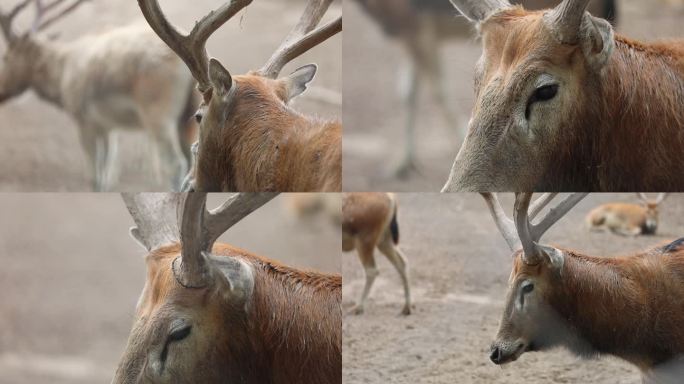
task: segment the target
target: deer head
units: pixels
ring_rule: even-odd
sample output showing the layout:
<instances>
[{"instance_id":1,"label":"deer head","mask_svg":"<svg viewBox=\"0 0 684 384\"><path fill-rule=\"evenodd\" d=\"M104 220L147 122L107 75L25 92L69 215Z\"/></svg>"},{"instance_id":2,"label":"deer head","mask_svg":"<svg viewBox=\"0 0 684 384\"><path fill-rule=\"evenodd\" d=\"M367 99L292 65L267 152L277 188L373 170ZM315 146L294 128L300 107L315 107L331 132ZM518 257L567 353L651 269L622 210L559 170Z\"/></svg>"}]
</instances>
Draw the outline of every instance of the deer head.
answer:
<instances>
[{"instance_id":1,"label":"deer head","mask_svg":"<svg viewBox=\"0 0 684 384\"><path fill-rule=\"evenodd\" d=\"M6 43L7 49L3 56L2 66L0 70L0 103L19 95L31 87L34 81L40 81L40 76L37 72L36 66L39 61L44 42L37 38L36 34L63 17L73 11L87 0L76 0L64 6L65 0L54 0L46 4L43 0L25 0L14 6L8 13L0 12L0 29ZM17 32L13 24L15 20L32 2L35 6L35 17L30 29L22 33Z\"/></svg>"},{"instance_id":2,"label":"deer head","mask_svg":"<svg viewBox=\"0 0 684 384\"><path fill-rule=\"evenodd\" d=\"M538 243L542 235L587 194L573 194L548 211L548 213L533 225L532 221L556 195L547 193L530 205L532 193L516 193L514 209L514 220L510 220L505 214L496 195L489 193L482 193L497 226L513 252L514 264L509 280L509 288L506 298L504 311L496 338L491 347L490 359L497 365L513 361L526 351L541 350L557 345L564 336L561 327L554 327L558 320L548 302L553 295L555 283L559 278L566 256L566 251Z\"/></svg>"},{"instance_id":3,"label":"deer head","mask_svg":"<svg viewBox=\"0 0 684 384\"><path fill-rule=\"evenodd\" d=\"M223 383L231 380L241 373L230 369L234 362L229 361L230 350L244 344L245 330L226 329L225 319L232 319L243 328L249 327L244 321L254 287L254 272L251 265L237 257L218 257L212 254L213 244L220 235L243 218L273 198L276 194L235 194L219 207L210 211L206 209L206 193L188 194L124 194L123 199L136 224L131 230L131 234L149 253L146 258L147 266L147 279L136 309L136 319L125 351L122 357L113 383L177 383L182 382Z\"/></svg>"},{"instance_id":4,"label":"deer head","mask_svg":"<svg viewBox=\"0 0 684 384\"><path fill-rule=\"evenodd\" d=\"M637 195L642 202L645 209L645 221L643 227L645 233L655 233L657 228L658 220L658 207L661 202L667 197L667 193L661 193L654 199L650 199L643 193L638 193Z\"/></svg>"},{"instance_id":5,"label":"deer head","mask_svg":"<svg viewBox=\"0 0 684 384\"><path fill-rule=\"evenodd\" d=\"M548 180L560 180L550 188L563 190L564 184L577 186L578 181L567 176L568 180L563 179L555 169L572 153L578 159L583 146L575 144L592 125L592 121L586 121L586 111L591 110L600 97L598 88L594 84L611 56L614 47L613 30L607 21L593 17L585 11L589 0L565 0L553 10L529 12L519 7L513 7L507 0L451 0L458 10L478 27L482 37L483 53L476 65L475 76L476 103L471 115L468 133L455 160L443 191L483 191L530 190L543 189ZM586 164L573 164L572 169L577 175L587 171Z\"/></svg>"},{"instance_id":6,"label":"deer head","mask_svg":"<svg viewBox=\"0 0 684 384\"><path fill-rule=\"evenodd\" d=\"M187 64L198 83L198 89L203 95L203 102L196 116L200 126L200 132L195 171L195 181L188 180L185 184L204 190L220 190L222 186L208 185L218 177L210 174L202 164L226 164L234 162L226 148L235 148L243 153L256 151L243 137L268 135L265 129L279 126L291 100L303 93L316 74L317 68L315 64L304 65L286 77L278 77L283 67L289 62L340 31L342 27L341 17L321 27L316 28L332 0L310 0L307 5L299 22L262 68L241 76L233 76L218 60L208 57L204 44L212 33L242 9L250 4L252 0L233 0L200 20L188 35L182 35L167 21L156 0L138 0L140 7L147 21L155 31ZM264 140L250 140L253 145L260 146ZM252 169L259 167L254 163Z\"/></svg>"}]
</instances>

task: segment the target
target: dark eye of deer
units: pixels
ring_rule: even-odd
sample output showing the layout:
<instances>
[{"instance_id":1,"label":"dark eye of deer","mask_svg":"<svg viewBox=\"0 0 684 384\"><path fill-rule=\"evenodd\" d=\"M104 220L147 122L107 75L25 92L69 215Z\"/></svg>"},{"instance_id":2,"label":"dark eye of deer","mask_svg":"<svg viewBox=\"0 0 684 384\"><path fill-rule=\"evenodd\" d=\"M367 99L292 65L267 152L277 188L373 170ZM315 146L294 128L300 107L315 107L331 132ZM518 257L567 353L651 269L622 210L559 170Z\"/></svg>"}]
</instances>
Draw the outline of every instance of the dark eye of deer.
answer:
<instances>
[{"instance_id":1,"label":"dark eye of deer","mask_svg":"<svg viewBox=\"0 0 684 384\"><path fill-rule=\"evenodd\" d=\"M165 362L168 355L168 348L171 343L180 341L186 338L190 333L191 329L191 325L186 325L173 330L171 332L168 336L160 357L161 362Z\"/></svg>"},{"instance_id":2,"label":"dark eye of deer","mask_svg":"<svg viewBox=\"0 0 684 384\"><path fill-rule=\"evenodd\" d=\"M529 120L530 113L532 105L536 102L542 102L547 101L553 99L556 95L558 90L558 86L559 85L555 84L538 87L529 99L526 108L525 117Z\"/></svg>"},{"instance_id":3,"label":"dark eye of deer","mask_svg":"<svg viewBox=\"0 0 684 384\"><path fill-rule=\"evenodd\" d=\"M199 109L195 114L194 117L198 124L201 123L202 119L202 113Z\"/></svg>"},{"instance_id":4,"label":"dark eye of deer","mask_svg":"<svg viewBox=\"0 0 684 384\"><path fill-rule=\"evenodd\" d=\"M529 283L522 286L522 292L525 294L532 292L534 288L534 284L530 283Z\"/></svg>"}]
</instances>

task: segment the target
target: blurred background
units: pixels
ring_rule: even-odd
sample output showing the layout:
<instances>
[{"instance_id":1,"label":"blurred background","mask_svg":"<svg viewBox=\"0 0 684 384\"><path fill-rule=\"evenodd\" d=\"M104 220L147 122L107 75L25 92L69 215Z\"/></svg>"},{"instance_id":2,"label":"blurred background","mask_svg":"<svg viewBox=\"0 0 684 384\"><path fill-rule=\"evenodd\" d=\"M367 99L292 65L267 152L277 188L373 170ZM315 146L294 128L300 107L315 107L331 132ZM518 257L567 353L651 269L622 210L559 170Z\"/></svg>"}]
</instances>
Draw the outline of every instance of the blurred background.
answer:
<instances>
[{"instance_id":1,"label":"blurred background","mask_svg":"<svg viewBox=\"0 0 684 384\"><path fill-rule=\"evenodd\" d=\"M401 282L394 268L379 252L375 252L380 273L371 292L363 315L345 315L343 323L343 378L345 383L382 383L479 384L518 383L539 384L556 383L637 384L642 382L638 370L630 364L612 357L603 357L599 360L583 360L561 349L544 352L525 353L518 361L498 367L489 361L489 347L496 334L502 312L512 265L511 252L497 229L483 200L478 194L421 194L399 193L398 200L399 245L408 259L412 298L414 306L411 316L398 316L404 302ZM625 237L608 232L589 232L585 224L585 217L592 208L607 202L642 203L635 194L590 194L559 221L544 236L541 242L571 249L593 256L608 256L627 255L668 243L684 236L684 194L670 194L660 205L659 225L654 236ZM343 255L343 307L347 312L359 298L365 281L362 268L356 254L352 252ZM500 194L501 205L511 216L514 194Z\"/></svg>"},{"instance_id":2,"label":"blurred background","mask_svg":"<svg viewBox=\"0 0 684 384\"><path fill-rule=\"evenodd\" d=\"M4 384L77 384L110 383L133 322L135 306L145 281L144 251L128 233L133 221L118 194L4 194L0 200L0 209L4 218L0 224L0 350L0 381ZM340 229L326 216L301 215L301 201L294 202L291 195L280 195L233 227L219 240L295 267L334 273L340 273ZM217 207L225 198L220 195L210 195L208 206Z\"/></svg>"},{"instance_id":3,"label":"blurred background","mask_svg":"<svg viewBox=\"0 0 684 384\"><path fill-rule=\"evenodd\" d=\"M77 126L66 113L41 100L32 92L27 92L0 105L0 191L88 191L92 189L92 178L89 162L79 140ZM219 59L233 75L243 74L261 67L275 50L298 20L305 5L306 0L260 0L254 2L213 34L207 46L210 55ZM295 109L326 118L339 118L341 114L341 35L340 33L286 66L280 75L285 76L301 65L314 62L320 66L317 75L308 92L293 102ZM59 34L58 41L70 41L83 35L100 33L120 26L146 23L135 1L118 1L90 0L73 12L49 27L42 35ZM168 186L155 180L149 158L148 138L139 131L124 131L119 136L120 177L111 190L118 191L166 191ZM186 31L190 30L195 21L226 2L222 0L159 0L161 7L171 22ZM29 8L18 20L16 29L23 31L30 27L34 11ZM340 1L333 3L323 23L341 13ZM0 0L0 10L8 13L20 0ZM4 39L0 39L0 55L6 51Z\"/></svg>"},{"instance_id":4,"label":"blurred background","mask_svg":"<svg viewBox=\"0 0 684 384\"><path fill-rule=\"evenodd\" d=\"M345 36L343 43L344 88L343 187L344 191L439 191L444 185L465 133L474 101L473 82L474 66L481 53L481 42L476 39L474 27L459 16L447 0L346 0L344 4ZM651 40L665 38L684 38L684 0L615 0L617 11L617 32L636 39ZM411 162L406 161L407 146L411 139L414 153ZM418 73L415 91L411 97L412 73ZM405 132L412 119L414 127L413 139ZM372 8L379 9L384 4L390 4L375 14ZM528 4L543 2L539 0L523 0ZM415 113L411 119L411 102L415 105ZM613 0L593 0L607 3Z\"/></svg>"}]
</instances>

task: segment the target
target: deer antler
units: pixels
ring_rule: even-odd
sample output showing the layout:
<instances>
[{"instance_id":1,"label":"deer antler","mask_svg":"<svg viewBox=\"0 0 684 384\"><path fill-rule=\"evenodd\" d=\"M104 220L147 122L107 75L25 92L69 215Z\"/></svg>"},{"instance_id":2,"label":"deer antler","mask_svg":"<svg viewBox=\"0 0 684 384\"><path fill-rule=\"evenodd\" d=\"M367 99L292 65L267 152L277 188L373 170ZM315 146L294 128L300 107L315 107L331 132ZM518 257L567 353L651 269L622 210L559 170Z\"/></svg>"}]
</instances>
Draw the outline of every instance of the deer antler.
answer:
<instances>
[{"instance_id":1,"label":"deer antler","mask_svg":"<svg viewBox=\"0 0 684 384\"><path fill-rule=\"evenodd\" d=\"M314 29L320 22L333 0L310 0L307 5L298 23L292 30L267 62L258 72L261 75L268 78L277 78L283 67L292 60L316 46L342 30L342 16L328 23L321 27Z\"/></svg>"},{"instance_id":2,"label":"deer antler","mask_svg":"<svg viewBox=\"0 0 684 384\"><path fill-rule=\"evenodd\" d=\"M513 251L522 247L524 262L532 265L540 263L542 256L542 252L538 242L546 231L588 194L584 193L571 194L554 207L550 209L548 213L541 218L537 224L530 222L557 194L546 194L537 199L530 210L531 193L516 193L514 208L514 220L512 221L506 216L496 196L489 193L482 193L483 196L500 231Z\"/></svg>"},{"instance_id":3,"label":"deer antler","mask_svg":"<svg viewBox=\"0 0 684 384\"><path fill-rule=\"evenodd\" d=\"M180 267L174 260L174 271L179 282L186 287L204 287L211 273L204 254L211 252L213 245L220 235L255 210L274 198L278 193L240 193L232 195L228 200L219 207L211 211L206 210L206 193L195 192L182 195L184 199L178 218L182 250Z\"/></svg>"},{"instance_id":4,"label":"deer antler","mask_svg":"<svg viewBox=\"0 0 684 384\"><path fill-rule=\"evenodd\" d=\"M8 13L0 12L0 28L5 39L8 43L13 41L19 37L16 34L13 29L12 24L14 20L19 14L23 10L34 0L24 0L12 8Z\"/></svg>"},{"instance_id":5,"label":"deer antler","mask_svg":"<svg viewBox=\"0 0 684 384\"><path fill-rule=\"evenodd\" d=\"M654 201L650 200L645 193L637 193L637 195L643 202L647 204L650 203L659 204L666 198L668 194L666 193L659 193Z\"/></svg>"},{"instance_id":6,"label":"deer antler","mask_svg":"<svg viewBox=\"0 0 684 384\"><path fill-rule=\"evenodd\" d=\"M56 8L66 1L64 0L55 0L43 6L43 0L35 0L36 8L36 16L30 33L34 33L43 30L58 20L77 9L81 5L90 0L76 0L55 14L47 18L47 13Z\"/></svg>"},{"instance_id":7,"label":"deer antler","mask_svg":"<svg viewBox=\"0 0 684 384\"><path fill-rule=\"evenodd\" d=\"M149 251L151 251L162 246L180 241L180 233L176 216L177 209L182 200L182 195L175 193L123 193L122 197L136 225L130 229L131 235L142 245Z\"/></svg>"},{"instance_id":8,"label":"deer antler","mask_svg":"<svg viewBox=\"0 0 684 384\"><path fill-rule=\"evenodd\" d=\"M577 41L584 14L590 0L565 0L547 14L549 24L553 26L562 43L573 44Z\"/></svg>"},{"instance_id":9,"label":"deer antler","mask_svg":"<svg viewBox=\"0 0 684 384\"><path fill-rule=\"evenodd\" d=\"M157 0L138 0L139 7L148 23L157 34L186 64L197 81L200 92L204 93L210 89L208 70L208 54L206 48L206 43L208 39L215 31L229 20L242 9L251 4L252 0L232 0L211 12L196 23L189 35L182 35L166 18L161 10Z\"/></svg>"}]
</instances>

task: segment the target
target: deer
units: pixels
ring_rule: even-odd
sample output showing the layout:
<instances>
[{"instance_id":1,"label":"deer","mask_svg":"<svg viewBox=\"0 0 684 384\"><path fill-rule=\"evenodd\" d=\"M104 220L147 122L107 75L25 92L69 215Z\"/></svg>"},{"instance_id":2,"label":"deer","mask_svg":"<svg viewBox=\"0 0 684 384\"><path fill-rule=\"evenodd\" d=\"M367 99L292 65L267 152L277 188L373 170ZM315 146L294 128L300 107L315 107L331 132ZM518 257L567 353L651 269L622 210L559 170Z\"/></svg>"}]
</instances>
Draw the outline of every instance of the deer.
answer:
<instances>
[{"instance_id":1,"label":"deer","mask_svg":"<svg viewBox=\"0 0 684 384\"><path fill-rule=\"evenodd\" d=\"M603 204L591 210L586 218L586 224L590 231L600 231L609 230L616 234L626 236L652 235L655 234L658 226L658 207L668 194L663 193L659 194L655 199L650 199L643 193L637 194L642 203L641 205L629 203L611 203Z\"/></svg>"},{"instance_id":2,"label":"deer","mask_svg":"<svg viewBox=\"0 0 684 384\"><path fill-rule=\"evenodd\" d=\"M188 35L182 34L166 19L156 0L139 0L138 3L148 23L158 35L187 65L197 82L204 100L195 116L201 127L191 172L184 182L183 191L263 192L268 191L286 192L341 191L341 123L304 115L288 106L290 102L305 91L317 72L315 63L302 66L287 76L278 78L282 69L287 63L341 31L342 27L342 16L316 29L332 0L309 0L298 23L261 69L239 76L233 76L217 59L209 58L205 45L210 35L241 10L250 4L252 0L231 0L199 21Z\"/></svg>"},{"instance_id":3,"label":"deer","mask_svg":"<svg viewBox=\"0 0 684 384\"><path fill-rule=\"evenodd\" d=\"M468 39L472 34L472 26L465 18L460 16L448 0L356 0L370 17L379 24L385 35L398 41L408 56L408 61L405 65L398 82L405 109L404 134L404 146L401 161L393 173L400 178L406 178L416 167L416 148L415 130L419 100L419 93L425 81L430 86L433 99L443 115L444 120L450 127L457 129L461 125L448 102L448 92L441 62L440 51L441 46L450 41ZM593 0L588 7L592 15L608 19L614 26L617 20L617 7L616 0ZM528 9L544 9L558 4L560 0L517 0L512 3L520 3Z\"/></svg>"},{"instance_id":4,"label":"deer","mask_svg":"<svg viewBox=\"0 0 684 384\"><path fill-rule=\"evenodd\" d=\"M112 383L201 383L290 384L341 383L341 276L294 268L227 244L216 242L219 236L252 212L275 197L276 193L241 193L230 195L222 205L210 211L206 207L206 193L197 192L188 194L164 193L123 194L123 200L135 223L129 233L146 250L147 278L136 308L135 321L126 347Z\"/></svg>"},{"instance_id":5,"label":"deer","mask_svg":"<svg viewBox=\"0 0 684 384\"><path fill-rule=\"evenodd\" d=\"M376 266L374 253L375 247L386 257L398 272L403 285L405 303L400 315L411 315L411 300L408 265L407 259L399 247L399 228L397 218L397 200L395 194L387 193L365 192L367 193L344 193L342 201L342 251L347 252L356 250L360 261L363 266L366 280L360 299L350 313L356 315L363 314L365 310L365 304L375 280L379 273Z\"/></svg>"},{"instance_id":6,"label":"deer","mask_svg":"<svg viewBox=\"0 0 684 384\"><path fill-rule=\"evenodd\" d=\"M592 16L585 11L589 0L565 0L555 8L545 11L529 11L502 0L452 0L453 5L481 30L483 53L475 68L475 103L466 137L456 157L443 191L622 191L667 192L684 188L684 164L680 160L684 142L684 109L679 106L684 97L684 42L678 41L645 43L616 34L608 21Z\"/></svg>"},{"instance_id":7,"label":"deer","mask_svg":"<svg viewBox=\"0 0 684 384\"><path fill-rule=\"evenodd\" d=\"M300 220L304 220L309 219L319 214L323 215L330 220L330 222L336 225L341 225L341 195L336 193L287 193L286 206L291 215Z\"/></svg>"},{"instance_id":8,"label":"deer","mask_svg":"<svg viewBox=\"0 0 684 384\"><path fill-rule=\"evenodd\" d=\"M149 160L153 163L157 182L166 184L173 190L178 190L187 171L190 158L190 148L196 128L192 117L200 101L194 93L195 81L179 59L144 26L132 25L112 29L99 34L85 35L70 42L60 42L41 36L41 32L81 6L86 0L63 1L22 0L8 12L0 12L0 29L7 46L0 72L0 103L8 102L30 89L42 100L66 112L77 125L80 142L92 168L92 186L95 191L106 191L111 189L119 174L118 133L125 131L143 131L151 140ZM13 25L16 18L31 4L35 4L36 16L30 29L24 32L17 32Z\"/></svg>"},{"instance_id":9,"label":"deer","mask_svg":"<svg viewBox=\"0 0 684 384\"><path fill-rule=\"evenodd\" d=\"M670 378L672 371L684 372L684 334L680 326L684 318L684 310L680 298L684 289L684 237L671 243L629 256L611 257L590 256L574 250L541 244L540 239L547 230L588 194L574 193L565 198L537 220L538 216L555 197L555 193L545 194L531 202L532 193L516 193L512 221L506 214L495 193L482 193L494 222L512 251L513 266L508 285L508 290L497 336L491 347L489 359L497 365L513 362L526 352L545 351L555 347L564 347L580 357L589 358L611 354L639 368L645 381L668 382L680 382L681 376Z\"/></svg>"}]
</instances>

